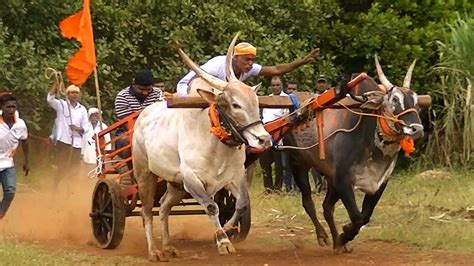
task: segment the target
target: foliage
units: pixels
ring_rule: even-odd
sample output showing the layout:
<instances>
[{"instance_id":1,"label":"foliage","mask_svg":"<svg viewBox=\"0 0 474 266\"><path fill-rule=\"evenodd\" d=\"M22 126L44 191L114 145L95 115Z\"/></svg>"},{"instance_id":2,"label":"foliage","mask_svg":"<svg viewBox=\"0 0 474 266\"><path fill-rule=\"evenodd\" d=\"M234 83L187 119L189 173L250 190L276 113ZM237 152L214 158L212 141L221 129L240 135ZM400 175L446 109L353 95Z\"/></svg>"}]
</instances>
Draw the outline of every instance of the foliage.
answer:
<instances>
[{"instance_id":1,"label":"foliage","mask_svg":"<svg viewBox=\"0 0 474 266\"><path fill-rule=\"evenodd\" d=\"M248 41L258 47L258 62L263 65L272 65L289 62L302 57L315 47L321 47L321 53L316 61L289 74L286 78L299 81L303 90L312 90L315 75L323 73L335 80L338 75L364 71L374 76L373 55L379 54L386 74L393 83L400 84L411 61L418 58L412 86L420 94L433 94L435 103L443 106L442 95L434 94L439 88L439 77L429 70L439 61L436 41L442 40L446 23L452 23L456 18L456 11L465 12L472 9L472 3L467 0L456 1L442 0L406 1L371 0L350 1L320 0L288 1L269 0L206 1L186 0L140 1L92 0L91 7L96 46L99 81L104 115L108 124L115 119L113 108L116 93L130 83L136 71L143 68L151 68L155 75L164 80L168 89L174 89L176 83L188 70L170 47L171 40L178 40L193 60L201 64L213 56L224 53L228 44L235 32L242 31L240 41ZM0 52L4 55L0 59L0 89L12 90L21 100L22 115L33 128L45 135L49 132L53 115L44 99L51 82L44 78L45 67L63 70L68 58L75 52L78 46L77 42L60 39L58 24L60 20L78 11L83 1L75 0L56 1L50 0L23 1L19 0L4 0L0 12ZM93 77L83 86L86 107L95 106ZM255 79L249 83L256 83L263 80Z\"/></svg>"},{"instance_id":2,"label":"foliage","mask_svg":"<svg viewBox=\"0 0 474 266\"><path fill-rule=\"evenodd\" d=\"M442 77L442 85L439 93L444 102L443 109L440 110L441 118L436 124L435 137L431 139L430 153L435 154L440 154L438 158L439 162L451 167L460 164L461 166L468 167L473 149L474 141L472 140L474 133L472 120L473 102L472 88L474 81L474 18L468 18L464 19L459 17L454 23L450 25L448 33L444 42L438 42L440 53L440 62L435 69Z\"/></svg>"}]
</instances>

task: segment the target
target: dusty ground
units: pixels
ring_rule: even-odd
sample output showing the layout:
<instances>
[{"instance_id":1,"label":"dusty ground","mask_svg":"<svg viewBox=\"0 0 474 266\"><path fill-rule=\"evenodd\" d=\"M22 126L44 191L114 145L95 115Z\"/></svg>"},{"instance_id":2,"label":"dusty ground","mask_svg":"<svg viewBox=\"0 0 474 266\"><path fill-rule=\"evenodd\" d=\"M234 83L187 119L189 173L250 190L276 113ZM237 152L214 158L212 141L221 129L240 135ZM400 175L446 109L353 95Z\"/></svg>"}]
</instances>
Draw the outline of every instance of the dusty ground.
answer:
<instances>
[{"instance_id":1,"label":"dusty ground","mask_svg":"<svg viewBox=\"0 0 474 266\"><path fill-rule=\"evenodd\" d=\"M464 254L442 251L423 251L403 244L383 242L354 242L351 246L354 250L352 254L334 255L331 249L317 246L311 228L284 228L254 222L249 236L244 242L236 244L238 254L218 256L212 237L214 230L206 216L171 217L171 232L175 247L180 251L178 258L173 258L167 265L196 264L205 265L214 264L225 265L229 264L240 265L309 265L319 263L332 265L353 264L469 264L474 260L471 254ZM74 182L68 182L58 191L51 190L36 191L21 186L7 217L0 222L0 234L7 238L12 238L42 246L49 250L68 250L104 256L121 256L146 258L146 245L140 217L127 218L125 234L121 244L116 250L102 250L95 247L88 216L92 191L95 181L84 178ZM155 218L156 241L160 241L159 222Z\"/></svg>"}]
</instances>

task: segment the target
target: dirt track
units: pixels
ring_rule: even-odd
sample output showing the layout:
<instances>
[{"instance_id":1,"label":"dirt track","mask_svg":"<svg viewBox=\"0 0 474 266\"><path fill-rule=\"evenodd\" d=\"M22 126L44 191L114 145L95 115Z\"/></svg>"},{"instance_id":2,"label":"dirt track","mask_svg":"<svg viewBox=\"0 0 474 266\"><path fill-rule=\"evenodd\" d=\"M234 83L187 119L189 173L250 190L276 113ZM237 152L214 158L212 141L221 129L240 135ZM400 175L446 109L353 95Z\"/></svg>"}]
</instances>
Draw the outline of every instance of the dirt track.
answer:
<instances>
[{"instance_id":1,"label":"dirt track","mask_svg":"<svg viewBox=\"0 0 474 266\"><path fill-rule=\"evenodd\" d=\"M212 264L292 265L324 263L325 264L426 264L470 264L473 260L472 255L440 251L420 251L404 244L381 242L354 242L351 246L355 250L350 254L334 255L331 248L322 248L317 245L310 228L289 228L284 230L255 222L248 237L244 242L236 244L237 254L226 256L218 256L212 237L214 230L206 216L188 216L186 217L171 217L170 224L173 243L179 251L179 258L174 258L166 265L191 264L207 265ZM64 189L59 192L19 192L7 217L0 222L0 234L9 237L37 244L51 250L63 249L104 256L122 256L146 258L146 245L140 217L127 218L125 234L121 244L116 250L102 250L95 247L91 232L88 214L90 208L91 192L95 181L83 179L75 184L68 184L69 189ZM155 219L156 238L160 236L159 222ZM76 190L79 186L83 190Z\"/></svg>"}]
</instances>

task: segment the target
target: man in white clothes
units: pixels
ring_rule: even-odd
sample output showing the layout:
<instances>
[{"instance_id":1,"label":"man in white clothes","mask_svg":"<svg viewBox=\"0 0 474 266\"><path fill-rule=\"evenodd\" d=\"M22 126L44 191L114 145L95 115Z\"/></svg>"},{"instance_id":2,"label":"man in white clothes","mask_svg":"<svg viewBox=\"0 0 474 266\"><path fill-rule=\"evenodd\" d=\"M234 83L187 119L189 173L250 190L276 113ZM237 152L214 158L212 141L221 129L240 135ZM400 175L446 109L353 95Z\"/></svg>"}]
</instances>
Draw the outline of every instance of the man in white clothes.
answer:
<instances>
[{"instance_id":1,"label":"man in white clothes","mask_svg":"<svg viewBox=\"0 0 474 266\"><path fill-rule=\"evenodd\" d=\"M255 76L279 76L292 71L303 65L313 61L315 57L319 52L319 48L314 49L307 55L304 58L296 60L290 63L273 66L262 66L256 63L255 63L257 52L255 47L250 44L245 42L241 42L234 47L234 57L232 61L232 65L235 75L242 81ZM222 80L226 80L225 65L226 56L218 56L211 59L203 65L199 67L209 74ZM188 85L196 75L194 71L191 71L178 82L177 87L177 92L178 96L186 96L189 94Z\"/></svg>"},{"instance_id":2,"label":"man in white clothes","mask_svg":"<svg viewBox=\"0 0 474 266\"><path fill-rule=\"evenodd\" d=\"M264 187L266 192L278 191L282 189L283 179L283 163L282 152L275 149L276 148L271 147L271 148L262 153L260 157L260 165L262 169L263 173L263 177ZM262 110L262 122L265 123L272 121L281 117L289 113L289 109L268 109L266 108ZM289 96L283 90L283 85L282 78L278 76L272 77L271 84L272 94L269 96ZM274 183L272 176L272 163L275 163L275 178Z\"/></svg>"},{"instance_id":3,"label":"man in white clothes","mask_svg":"<svg viewBox=\"0 0 474 266\"><path fill-rule=\"evenodd\" d=\"M13 158L20 141L24 155L24 163L23 168L26 176L29 171L29 156L27 138L28 134L25 122L17 116L17 102L15 98L10 95L0 97L0 105L2 112L0 116L0 180L3 191L3 197L0 203L0 220L4 217L12 202L16 191L16 171Z\"/></svg>"},{"instance_id":4,"label":"man in white clothes","mask_svg":"<svg viewBox=\"0 0 474 266\"><path fill-rule=\"evenodd\" d=\"M97 155L96 151L97 145L94 136L98 136L99 131L105 130L108 126L105 123L100 121L99 109L94 107L95 108L89 108L88 112L89 120L91 128L83 135L83 147L81 152L83 161L88 164L97 165ZM107 152L111 150L111 145L109 142L111 141L110 133L104 134L104 142L109 144L106 145L104 151Z\"/></svg>"},{"instance_id":5,"label":"man in white clothes","mask_svg":"<svg viewBox=\"0 0 474 266\"><path fill-rule=\"evenodd\" d=\"M57 167L56 185L63 176L67 176L75 170L71 168L79 166L81 159L81 152L83 144L83 135L90 127L86 108L79 103L80 97L80 88L74 85L70 85L66 90L66 100L58 99L55 96L59 86L55 80L47 96L47 102L56 112L56 117L54 125L53 141L55 144L55 155Z\"/></svg>"}]
</instances>

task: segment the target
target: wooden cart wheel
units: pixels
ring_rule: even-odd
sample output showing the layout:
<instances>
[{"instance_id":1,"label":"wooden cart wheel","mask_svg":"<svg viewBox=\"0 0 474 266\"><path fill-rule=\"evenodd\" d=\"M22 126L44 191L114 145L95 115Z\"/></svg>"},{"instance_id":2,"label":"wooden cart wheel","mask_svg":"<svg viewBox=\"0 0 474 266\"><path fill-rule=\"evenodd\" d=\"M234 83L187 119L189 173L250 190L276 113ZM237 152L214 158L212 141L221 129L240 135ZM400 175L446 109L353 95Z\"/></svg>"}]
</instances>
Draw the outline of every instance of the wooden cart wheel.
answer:
<instances>
[{"instance_id":1,"label":"wooden cart wheel","mask_svg":"<svg viewBox=\"0 0 474 266\"><path fill-rule=\"evenodd\" d=\"M235 210L235 199L230 192L225 189L221 189L218 193L217 192L214 198L219 207L219 221L223 227L227 221L230 220ZM251 224L251 215L250 204L244 213L238 221L237 228L226 232L231 239L232 240L237 242L245 240L250 230Z\"/></svg>"},{"instance_id":2,"label":"wooden cart wheel","mask_svg":"<svg viewBox=\"0 0 474 266\"><path fill-rule=\"evenodd\" d=\"M120 185L113 180L109 179L103 179L98 181L93 192L92 206L92 210L90 214L93 232L96 240L99 247L105 249L114 249L119 245L122 239L124 231L126 213L126 209L124 204L124 200L121 194L121 190Z\"/></svg>"}]
</instances>

